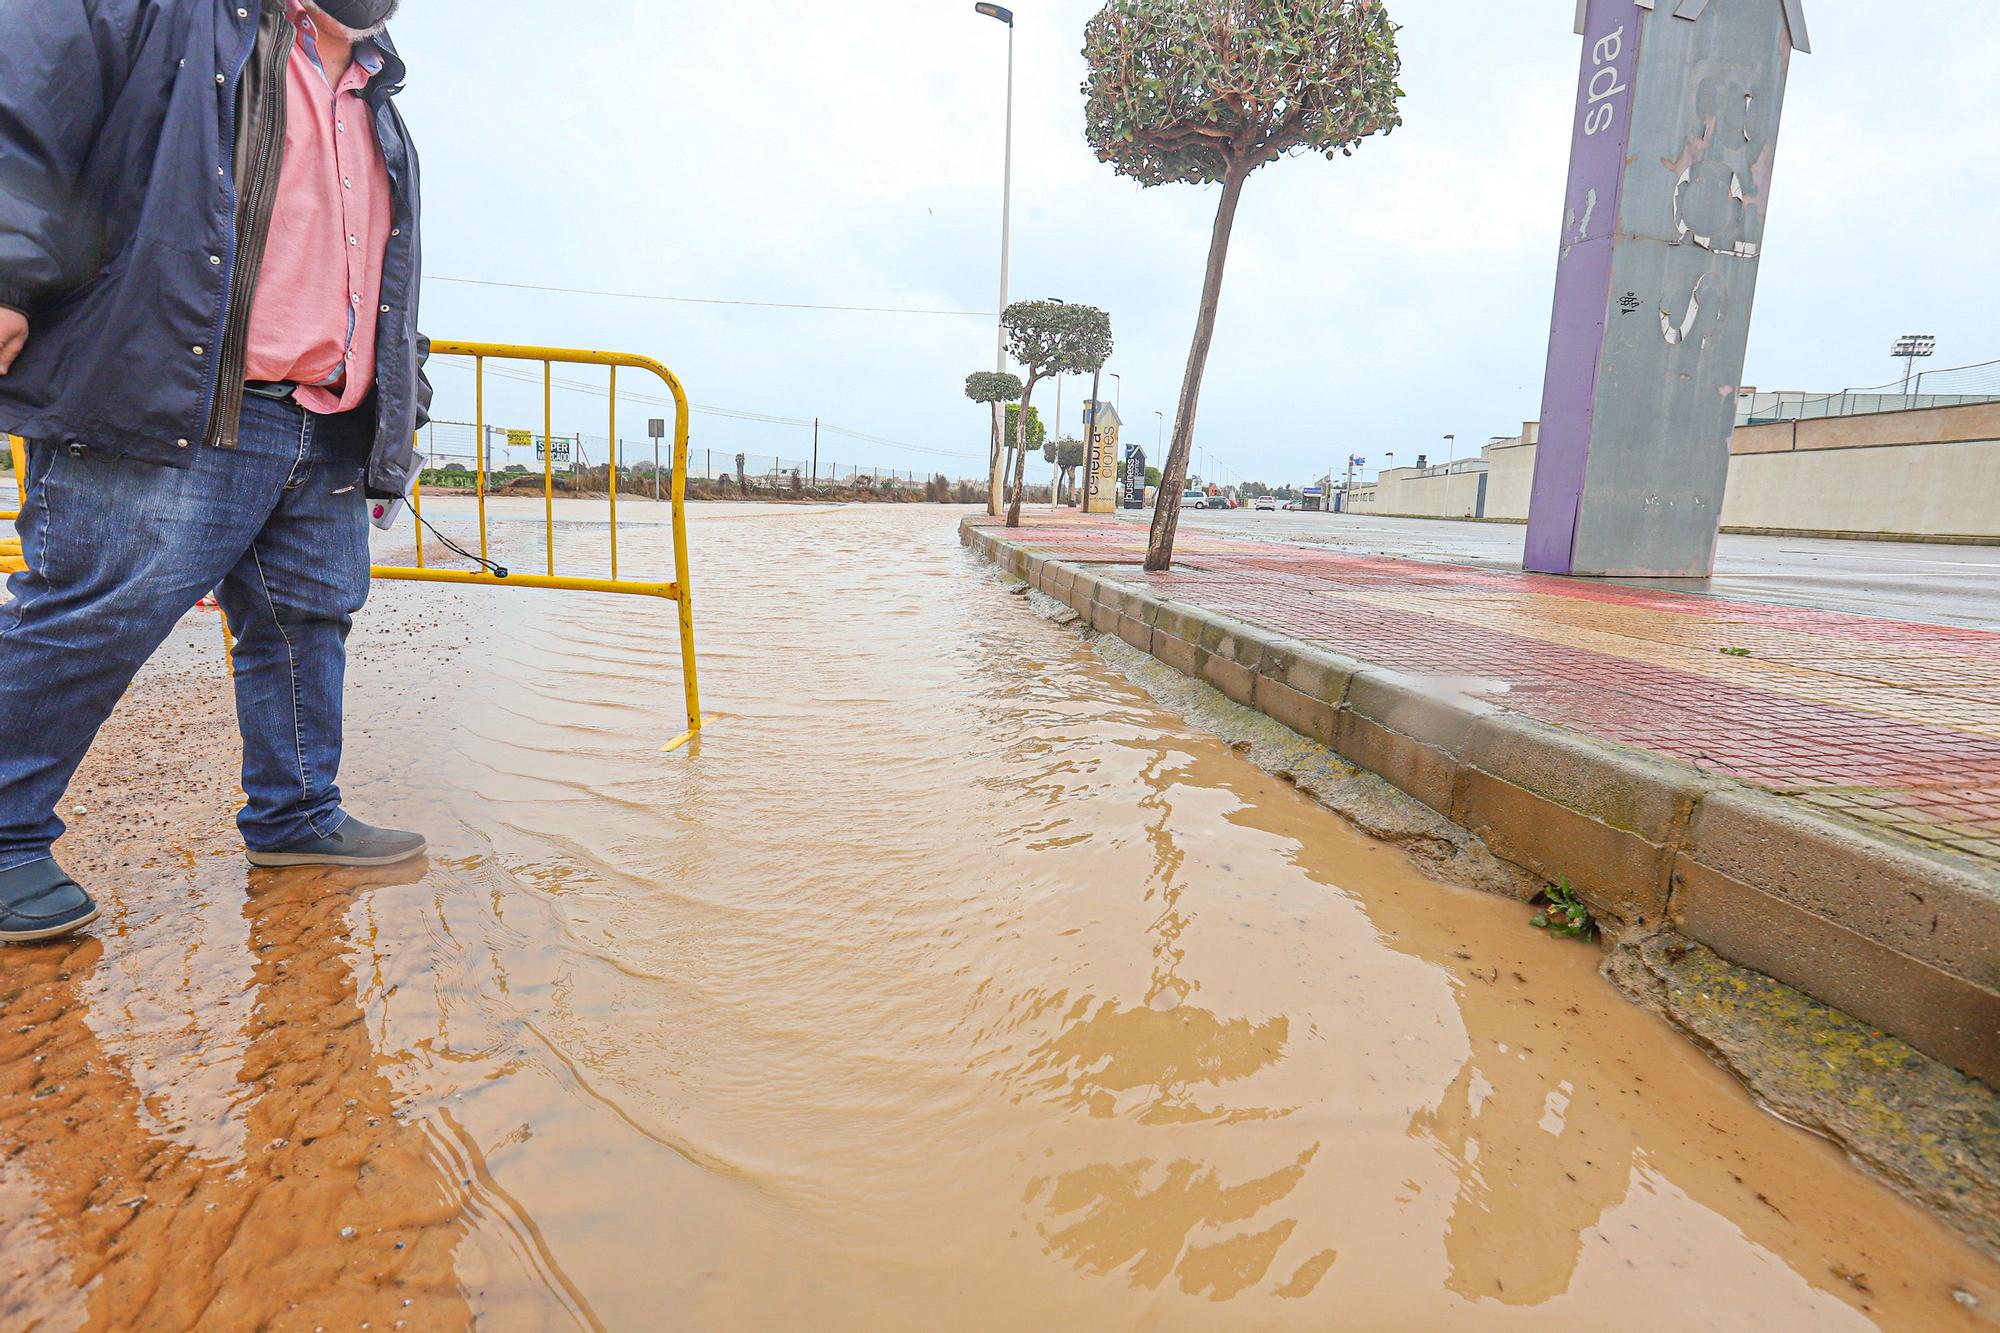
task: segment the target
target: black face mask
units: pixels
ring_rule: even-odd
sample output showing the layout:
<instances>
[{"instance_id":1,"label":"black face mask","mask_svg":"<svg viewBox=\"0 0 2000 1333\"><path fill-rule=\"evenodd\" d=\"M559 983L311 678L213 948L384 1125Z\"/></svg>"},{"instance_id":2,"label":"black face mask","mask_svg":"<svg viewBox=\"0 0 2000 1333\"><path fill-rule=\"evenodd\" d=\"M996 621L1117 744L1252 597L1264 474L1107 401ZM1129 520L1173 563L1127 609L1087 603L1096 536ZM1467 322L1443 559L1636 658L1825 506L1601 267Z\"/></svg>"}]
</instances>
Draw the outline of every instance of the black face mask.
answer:
<instances>
[{"instance_id":1,"label":"black face mask","mask_svg":"<svg viewBox=\"0 0 2000 1333\"><path fill-rule=\"evenodd\" d=\"M367 31L386 21L398 7L398 0L315 0L315 5L330 17L352 31Z\"/></svg>"}]
</instances>

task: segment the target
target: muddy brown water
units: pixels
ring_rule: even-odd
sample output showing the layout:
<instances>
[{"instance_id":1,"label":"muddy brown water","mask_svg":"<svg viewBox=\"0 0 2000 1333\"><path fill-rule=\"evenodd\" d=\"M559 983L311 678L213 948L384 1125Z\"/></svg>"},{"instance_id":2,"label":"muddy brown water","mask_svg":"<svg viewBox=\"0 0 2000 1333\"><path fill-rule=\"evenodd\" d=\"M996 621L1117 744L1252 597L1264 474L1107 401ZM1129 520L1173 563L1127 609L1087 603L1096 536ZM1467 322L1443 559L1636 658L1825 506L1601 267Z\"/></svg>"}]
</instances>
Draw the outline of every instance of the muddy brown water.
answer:
<instances>
[{"instance_id":1,"label":"muddy brown water","mask_svg":"<svg viewBox=\"0 0 2000 1333\"><path fill-rule=\"evenodd\" d=\"M954 509L712 506L694 512L704 687L717 719L693 753L657 752L680 727L668 605L598 598L381 587L357 634L347 798L366 817L422 825L434 840L427 863L393 872L246 872L229 824L234 746L213 621L191 619L124 709L78 784L68 858L109 900L91 940L0 955L0 1327L971 1328L1980 1328L2000 1305L1997 1267L1810 1136L1769 1117L1692 1047L1598 978L1596 950L1533 932L1520 905L1438 883L1148 697L1071 632L1048 624L957 546ZM565 507L559 545L572 571L600 557L601 508ZM664 567L662 531L628 505L627 572ZM501 544L532 568L540 506L507 505ZM462 504L432 514L463 534Z\"/></svg>"}]
</instances>

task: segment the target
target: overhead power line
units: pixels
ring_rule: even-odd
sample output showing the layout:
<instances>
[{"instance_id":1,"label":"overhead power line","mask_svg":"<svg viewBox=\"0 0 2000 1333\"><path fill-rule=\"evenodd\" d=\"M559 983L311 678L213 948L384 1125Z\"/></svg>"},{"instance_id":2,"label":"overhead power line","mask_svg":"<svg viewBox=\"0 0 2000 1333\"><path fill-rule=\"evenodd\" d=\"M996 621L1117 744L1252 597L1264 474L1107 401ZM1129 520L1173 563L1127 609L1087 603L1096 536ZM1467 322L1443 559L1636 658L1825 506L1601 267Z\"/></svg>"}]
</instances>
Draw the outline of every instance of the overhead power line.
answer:
<instances>
[{"instance_id":1,"label":"overhead power line","mask_svg":"<svg viewBox=\"0 0 2000 1333\"><path fill-rule=\"evenodd\" d=\"M822 420L818 423L822 432L927 456L980 459L984 454L918 445L833 425ZM692 403L688 404L693 413L726 419L809 429L815 425L814 420L741 409ZM609 398L608 386L553 375L550 382L556 387L601 398ZM531 371L504 366L487 365L486 374L495 378L540 385L543 377ZM674 406L673 400L667 397L620 390L619 400L658 406ZM448 366L469 373L472 368L458 358L436 358L431 364Z\"/></svg>"},{"instance_id":2,"label":"overhead power line","mask_svg":"<svg viewBox=\"0 0 2000 1333\"><path fill-rule=\"evenodd\" d=\"M996 318L993 312L885 306L846 305L697 297L601 289L590 289L433 275L426 275L426 281L540 292L686 304L835 312L953 317Z\"/></svg>"}]
</instances>

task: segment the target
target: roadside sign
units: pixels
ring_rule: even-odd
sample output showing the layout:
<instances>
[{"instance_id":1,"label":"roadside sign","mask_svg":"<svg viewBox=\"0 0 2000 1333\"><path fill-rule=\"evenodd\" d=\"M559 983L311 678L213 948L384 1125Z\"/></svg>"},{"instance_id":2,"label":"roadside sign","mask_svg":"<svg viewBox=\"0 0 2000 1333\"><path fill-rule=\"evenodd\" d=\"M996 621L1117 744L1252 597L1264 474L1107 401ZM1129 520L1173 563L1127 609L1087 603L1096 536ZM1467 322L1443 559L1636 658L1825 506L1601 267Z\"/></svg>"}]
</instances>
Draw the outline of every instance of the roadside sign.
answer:
<instances>
[{"instance_id":1,"label":"roadside sign","mask_svg":"<svg viewBox=\"0 0 2000 1333\"><path fill-rule=\"evenodd\" d=\"M533 447L535 441L533 433L527 430L507 430L506 435L508 448L520 448L524 449Z\"/></svg>"},{"instance_id":2,"label":"roadside sign","mask_svg":"<svg viewBox=\"0 0 2000 1333\"><path fill-rule=\"evenodd\" d=\"M1126 508L1143 508L1146 485L1147 457L1143 449L1135 444L1127 448L1124 481L1125 494L1124 503Z\"/></svg>"},{"instance_id":3,"label":"roadside sign","mask_svg":"<svg viewBox=\"0 0 2000 1333\"><path fill-rule=\"evenodd\" d=\"M655 418L649 419L648 426L649 439L660 440L666 438L666 419Z\"/></svg>"}]
</instances>

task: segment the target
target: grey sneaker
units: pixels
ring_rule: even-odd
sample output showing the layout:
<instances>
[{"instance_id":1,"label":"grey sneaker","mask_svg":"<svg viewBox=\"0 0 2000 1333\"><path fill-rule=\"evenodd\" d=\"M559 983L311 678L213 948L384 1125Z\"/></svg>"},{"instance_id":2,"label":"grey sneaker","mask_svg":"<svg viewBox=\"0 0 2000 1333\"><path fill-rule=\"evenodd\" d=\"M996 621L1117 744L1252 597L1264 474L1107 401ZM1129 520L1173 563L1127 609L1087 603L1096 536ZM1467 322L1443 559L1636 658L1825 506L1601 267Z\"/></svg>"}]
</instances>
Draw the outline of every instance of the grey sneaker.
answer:
<instances>
[{"instance_id":1,"label":"grey sneaker","mask_svg":"<svg viewBox=\"0 0 2000 1333\"><path fill-rule=\"evenodd\" d=\"M427 840L418 833L372 827L349 815L331 836L312 838L284 848L262 851L247 848L247 855L252 866L277 867L320 865L358 867L387 866L411 859L427 851Z\"/></svg>"},{"instance_id":2,"label":"grey sneaker","mask_svg":"<svg viewBox=\"0 0 2000 1333\"><path fill-rule=\"evenodd\" d=\"M92 898L59 867L54 858L45 858L0 873L0 943L32 943L60 938L89 924L99 916L99 908Z\"/></svg>"}]
</instances>

